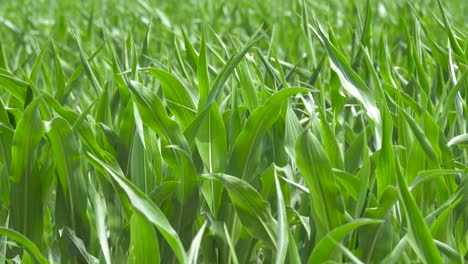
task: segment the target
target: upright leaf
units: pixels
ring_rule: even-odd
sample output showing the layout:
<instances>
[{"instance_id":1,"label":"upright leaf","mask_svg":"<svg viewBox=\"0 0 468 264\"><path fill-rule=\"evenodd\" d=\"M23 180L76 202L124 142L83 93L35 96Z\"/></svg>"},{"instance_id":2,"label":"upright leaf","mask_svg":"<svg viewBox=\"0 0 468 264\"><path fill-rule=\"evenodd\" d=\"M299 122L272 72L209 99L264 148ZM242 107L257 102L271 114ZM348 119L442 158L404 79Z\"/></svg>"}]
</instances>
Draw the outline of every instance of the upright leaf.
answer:
<instances>
[{"instance_id":1,"label":"upright leaf","mask_svg":"<svg viewBox=\"0 0 468 264\"><path fill-rule=\"evenodd\" d=\"M207 227L207 222L205 222L200 229L197 234L194 238L191 245L188 256L188 263L191 264L197 264L198 262L198 252L200 248L202 241L203 236L205 231L206 225Z\"/></svg>"},{"instance_id":2,"label":"upright leaf","mask_svg":"<svg viewBox=\"0 0 468 264\"><path fill-rule=\"evenodd\" d=\"M207 57L206 46L205 35L204 31L202 31L202 35L200 52L199 56L197 72L198 85L199 95L198 110L200 111L206 103L210 89L210 85L208 71Z\"/></svg>"},{"instance_id":3,"label":"upright leaf","mask_svg":"<svg viewBox=\"0 0 468 264\"><path fill-rule=\"evenodd\" d=\"M262 138L276 121L280 112L282 103L286 101L287 98L295 94L308 92L308 90L304 88L289 88L287 89L283 89L269 97L267 101L263 105L259 107L251 114L236 141L234 150L229 160L230 173L234 175L250 181L253 175L253 171L255 168L255 162L259 153L259 148Z\"/></svg>"},{"instance_id":4,"label":"upright leaf","mask_svg":"<svg viewBox=\"0 0 468 264\"><path fill-rule=\"evenodd\" d=\"M228 191L230 199L242 224L250 234L256 238L261 240L276 249L277 245L276 237L277 223L272 216L270 206L253 187L246 182L233 176L217 173L204 175L205 178L210 179L215 179L220 181Z\"/></svg>"},{"instance_id":5,"label":"upright leaf","mask_svg":"<svg viewBox=\"0 0 468 264\"><path fill-rule=\"evenodd\" d=\"M398 160L397 161L397 173L398 185L400 192L401 201L405 211L409 229L408 233L409 235L409 242L419 257L426 263L443 263L440 255L432 238L430 231L425 222L422 214L416 203L414 198L408 189L408 187L401 171Z\"/></svg>"},{"instance_id":6,"label":"upright leaf","mask_svg":"<svg viewBox=\"0 0 468 264\"><path fill-rule=\"evenodd\" d=\"M24 235L38 245L41 243L43 234L43 203L42 184L39 163L41 153L40 144L44 131L43 123L39 111L38 101L34 100L25 110L21 119L18 123L13 138L11 171L10 178L11 182L10 189L10 219L11 227Z\"/></svg>"},{"instance_id":7,"label":"upright leaf","mask_svg":"<svg viewBox=\"0 0 468 264\"><path fill-rule=\"evenodd\" d=\"M381 149L382 137L382 121L380 112L377 107L374 95L367 85L362 79L351 67L343 54L332 43L325 35L319 27L319 31L313 30L319 39L324 47L325 47L330 60L330 65L332 69L338 76L345 90L361 102L364 107L369 118L374 122L375 132L375 146L377 149Z\"/></svg>"},{"instance_id":8,"label":"upright leaf","mask_svg":"<svg viewBox=\"0 0 468 264\"><path fill-rule=\"evenodd\" d=\"M142 214L146 219L155 225L171 247L178 260L182 263L185 263L186 257L185 251L181 241L177 233L172 227L163 212L152 202L150 198L143 193L124 177L120 169L116 166L114 160L114 165L109 165L102 161L91 153L87 153L90 161L98 168L108 173L114 183L126 194L135 210Z\"/></svg>"},{"instance_id":9,"label":"upright leaf","mask_svg":"<svg viewBox=\"0 0 468 264\"><path fill-rule=\"evenodd\" d=\"M130 238L129 259L129 263L153 263L157 264L160 263L160 258L159 245L156 233L155 234L154 228L148 220L138 212L134 212L130 219L130 232L131 236Z\"/></svg>"},{"instance_id":10,"label":"upright leaf","mask_svg":"<svg viewBox=\"0 0 468 264\"><path fill-rule=\"evenodd\" d=\"M38 262L42 264L46 264L49 263L48 261L42 254L38 247L30 240L26 237L20 233L14 230L3 227L0 227L0 235L4 235L20 244L23 247L33 255Z\"/></svg>"},{"instance_id":11,"label":"upright leaf","mask_svg":"<svg viewBox=\"0 0 468 264\"><path fill-rule=\"evenodd\" d=\"M325 151L319 141L309 130L305 130L298 138L295 146L296 154L296 164L306 184L310 191L310 196L311 216L315 223L317 232L316 239L318 241L322 239L327 233L341 225L344 221L344 207L341 195L335 181L335 177L329 160Z\"/></svg>"},{"instance_id":12,"label":"upright leaf","mask_svg":"<svg viewBox=\"0 0 468 264\"><path fill-rule=\"evenodd\" d=\"M81 147L77 140L75 133L73 133L69 124L65 119L58 117L47 123L46 133L52 145L55 165L60 185L65 197L65 208L56 208L56 210L64 210L63 215L67 216L67 221L63 223L75 230L80 237L84 234L80 230L80 222L86 219L87 203L87 186L85 178L82 174L82 164Z\"/></svg>"},{"instance_id":13,"label":"upright leaf","mask_svg":"<svg viewBox=\"0 0 468 264\"><path fill-rule=\"evenodd\" d=\"M190 90L183 85L174 75L163 70L157 69L151 69L147 71L157 78L161 83L163 91L167 101L168 106L172 113L176 116L178 121L184 126L182 127L187 127L192 122L195 117L197 112L196 109L194 96L190 94Z\"/></svg>"},{"instance_id":14,"label":"upright leaf","mask_svg":"<svg viewBox=\"0 0 468 264\"><path fill-rule=\"evenodd\" d=\"M286 213L286 207L284 198L282 193L281 188L277 174L275 169L274 177L276 189L278 206L278 227L277 236L278 246L275 259L275 263L278 264L284 263L288 250L289 238L288 219Z\"/></svg>"},{"instance_id":15,"label":"upright leaf","mask_svg":"<svg viewBox=\"0 0 468 264\"><path fill-rule=\"evenodd\" d=\"M381 223L382 221L370 219L357 219L352 222L345 224L336 228L330 232L322 239L319 242L312 253L308 261L309 264L316 263L323 263L330 259L335 248L337 243L344 239L345 236L351 231L359 227L364 225L375 224Z\"/></svg>"},{"instance_id":16,"label":"upright leaf","mask_svg":"<svg viewBox=\"0 0 468 264\"><path fill-rule=\"evenodd\" d=\"M89 199L93 209L96 228L97 234L101 248L106 264L111 264L110 249L107 234L108 227L106 223L106 204L102 192L98 192L92 184L90 184L88 189Z\"/></svg>"}]
</instances>

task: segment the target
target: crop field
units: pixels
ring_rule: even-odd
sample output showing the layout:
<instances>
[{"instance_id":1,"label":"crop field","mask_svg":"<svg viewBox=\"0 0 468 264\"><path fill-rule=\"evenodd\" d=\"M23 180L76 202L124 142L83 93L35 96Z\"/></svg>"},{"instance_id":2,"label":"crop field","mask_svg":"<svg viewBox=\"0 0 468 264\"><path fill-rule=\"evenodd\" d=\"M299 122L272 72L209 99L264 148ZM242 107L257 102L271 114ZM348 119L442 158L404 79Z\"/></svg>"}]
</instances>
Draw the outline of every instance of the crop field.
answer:
<instances>
[{"instance_id":1,"label":"crop field","mask_svg":"<svg viewBox=\"0 0 468 264\"><path fill-rule=\"evenodd\" d=\"M218 264L297 263L468 263L468 0L365 1L311 0L191 0L183 1L161 0L2 0L0 4L0 263L209 263Z\"/></svg>"}]
</instances>

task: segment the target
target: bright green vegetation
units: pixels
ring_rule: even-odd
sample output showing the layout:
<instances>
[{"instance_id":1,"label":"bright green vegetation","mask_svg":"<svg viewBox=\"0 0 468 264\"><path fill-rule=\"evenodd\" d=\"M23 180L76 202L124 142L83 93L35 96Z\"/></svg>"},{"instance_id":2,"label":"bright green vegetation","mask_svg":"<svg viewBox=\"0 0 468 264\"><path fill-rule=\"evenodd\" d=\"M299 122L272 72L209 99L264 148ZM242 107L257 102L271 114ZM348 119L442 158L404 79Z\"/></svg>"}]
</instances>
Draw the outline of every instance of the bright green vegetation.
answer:
<instances>
[{"instance_id":1,"label":"bright green vegetation","mask_svg":"<svg viewBox=\"0 0 468 264\"><path fill-rule=\"evenodd\" d=\"M118 1L5 1L0 10L0 263L368 263L468 263L468 1L334 1L214 1Z\"/></svg>"}]
</instances>

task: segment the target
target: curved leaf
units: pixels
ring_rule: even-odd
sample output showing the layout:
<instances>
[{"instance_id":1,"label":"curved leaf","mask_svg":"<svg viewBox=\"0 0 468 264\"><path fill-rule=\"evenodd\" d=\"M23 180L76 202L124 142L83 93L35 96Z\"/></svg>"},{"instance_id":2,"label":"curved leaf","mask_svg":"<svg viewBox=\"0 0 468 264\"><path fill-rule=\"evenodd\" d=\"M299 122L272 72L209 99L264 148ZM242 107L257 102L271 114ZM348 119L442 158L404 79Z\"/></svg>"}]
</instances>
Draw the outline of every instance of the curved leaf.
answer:
<instances>
[{"instance_id":1,"label":"curved leaf","mask_svg":"<svg viewBox=\"0 0 468 264\"><path fill-rule=\"evenodd\" d=\"M277 234L278 247L276 253L275 263L278 264L284 263L288 250L289 238L288 219L286 213L286 207L284 198L281 190L281 186L275 169L274 176L277 196L278 208L277 210L278 214L278 229Z\"/></svg>"},{"instance_id":2,"label":"curved leaf","mask_svg":"<svg viewBox=\"0 0 468 264\"><path fill-rule=\"evenodd\" d=\"M318 243L308 261L309 264L316 263L324 263L329 259L336 247L336 243L342 241L348 233L357 228L364 225L383 223L381 220L367 219L357 219L352 222L338 227L330 232L322 239Z\"/></svg>"},{"instance_id":3,"label":"curved leaf","mask_svg":"<svg viewBox=\"0 0 468 264\"><path fill-rule=\"evenodd\" d=\"M345 90L354 97L360 101L366 110L367 115L371 118L375 126L375 143L377 150L381 148L383 131L382 126L382 120L380 112L377 106L375 97L373 93L359 75L359 74L354 71L345 57L332 43L325 35L319 26L319 31L313 30L326 50L329 58L331 68L338 76Z\"/></svg>"},{"instance_id":4,"label":"curved leaf","mask_svg":"<svg viewBox=\"0 0 468 264\"><path fill-rule=\"evenodd\" d=\"M127 195L134 209L138 211L156 226L173 250L178 259L181 263L185 263L186 257L183 245L177 233L172 227L164 214L150 199L128 180L124 176L119 168L105 163L92 154L88 152L87 155L90 161L97 167L107 172L120 189Z\"/></svg>"},{"instance_id":5,"label":"curved leaf","mask_svg":"<svg viewBox=\"0 0 468 264\"><path fill-rule=\"evenodd\" d=\"M459 145L467 145L468 143L468 134L462 134L457 136L456 136L451 139L450 140L447 145L450 147L456 146Z\"/></svg>"},{"instance_id":6,"label":"curved leaf","mask_svg":"<svg viewBox=\"0 0 468 264\"><path fill-rule=\"evenodd\" d=\"M32 254L38 262L42 264L46 264L49 263L47 259L41 254L41 252L33 242L23 235L14 230L3 227L0 227L0 234L4 235L14 240L21 245Z\"/></svg>"},{"instance_id":7,"label":"curved leaf","mask_svg":"<svg viewBox=\"0 0 468 264\"><path fill-rule=\"evenodd\" d=\"M11 171L10 178L10 219L11 227L24 235L36 243L40 244L43 234L43 211L42 182L37 164L40 156L40 144L44 131L43 123L39 112L38 101L34 100L25 110L21 119L18 123L13 138Z\"/></svg>"},{"instance_id":8,"label":"curved leaf","mask_svg":"<svg viewBox=\"0 0 468 264\"><path fill-rule=\"evenodd\" d=\"M409 228L408 236L410 245L411 245L419 257L426 263L434 263L436 264L443 263L440 255L432 239L430 231L425 222L422 214L416 203L414 198L409 191L405 180L403 176L397 158L397 173L398 185L400 192L400 196L405 210Z\"/></svg>"},{"instance_id":9,"label":"curved leaf","mask_svg":"<svg viewBox=\"0 0 468 264\"><path fill-rule=\"evenodd\" d=\"M196 109L194 96L191 95L189 90L187 90L183 84L172 74L163 70L159 69L149 69L148 72L154 76L160 81L168 106L171 111L177 118L184 127L188 127L195 117L197 112Z\"/></svg>"},{"instance_id":10,"label":"curved leaf","mask_svg":"<svg viewBox=\"0 0 468 264\"><path fill-rule=\"evenodd\" d=\"M76 221L79 221L80 217L86 215L87 205L87 186L81 171L81 147L76 139L75 133L73 133L70 126L66 120L58 116L51 121L46 123L46 133L52 145L54 157L54 161L60 184L64 194L67 208L65 210L67 211L66 215L70 218L68 224L72 229L77 230Z\"/></svg>"},{"instance_id":11,"label":"curved leaf","mask_svg":"<svg viewBox=\"0 0 468 264\"><path fill-rule=\"evenodd\" d=\"M160 259L159 244L158 239L153 227L149 221L137 211L133 213L130 219L130 238L129 259L129 263L153 263L157 264L160 263Z\"/></svg>"},{"instance_id":12,"label":"curved leaf","mask_svg":"<svg viewBox=\"0 0 468 264\"><path fill-rule=\"evenodd\" d=\"M277 248L276 234L277 224L271 214L270 206L253 187L246 182L236 177L219 173L215 173L211 174L201 175L208 179L215 179L220 181L228 191L229 196L242 224L252 236L265 242L275 248Z\"/></svg>"},{"instance_id":13,"label":"curved leaf","mask_svg":"<svg viewBox=\"0 0 468 264\"><path fill-rule=\"evenodd\" d=\"M191 245L188 256L188 264L197 264L198 262L198 252L200 248L202 241L203 236L205 231L206 225L207 227L207 222L205 222L200 229L197 234L194 238Z\"/></svg>"},{"instance_id":14,"label":"curved leaf","mask_svg":"<svg viewBox=\"0 0 468 264\"><path fill-rule=\"evenodd\" d=\"M305 130L298 138L295 146L296 156L296 163L300 173L301 173L310 192L311 205L311 215L316 225L317 235L316 239L319 240L332 230L340 226L344 218L344 208L342 198L335 181L335 177L328 157L319 141L309 130Z\"/></svg>"},{"instance_id":15,"label":"curved leaf","mask_svg":"<svg viewBox=\"0 0 468 264\"><path fill-rule=\"evenodd\" d=\"M93 209L97 234L102 251L106 264L110 264L111 262L109 243L107 239L107 229L108 227L105 220L107 210L105 201L103 196L101 192L99 193L96 191L94 186L91 183L89 186L89 199Z\"/></svg>"},{"instance_id":16,"label":"curved leaf","mask_svg":"<svg viewBox=\"0 0 468 264\"><path fill-rule=\"evenodd\" d=\"M276 121L280 112L282 103L286 101L287 98L295 94L308 92L308 89L302 88L287 88L289 89L284 89L272 95L263 105L259 107L251 114L236 141L234 149L229 161L230 173L243 179L250 181L255 167L255 155L259 153L259 148L263 136L271 127Z\"/></svg>"}]
</instances>

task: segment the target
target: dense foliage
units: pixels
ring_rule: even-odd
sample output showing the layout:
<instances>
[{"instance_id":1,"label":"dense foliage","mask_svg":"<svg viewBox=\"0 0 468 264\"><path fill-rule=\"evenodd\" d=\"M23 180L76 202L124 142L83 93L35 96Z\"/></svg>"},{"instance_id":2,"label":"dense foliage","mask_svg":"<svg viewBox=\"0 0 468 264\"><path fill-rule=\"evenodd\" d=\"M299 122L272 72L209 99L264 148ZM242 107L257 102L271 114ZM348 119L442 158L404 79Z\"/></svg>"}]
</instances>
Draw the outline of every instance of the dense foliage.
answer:
<instances>
[{"instance_id":1,"label":"dense foliage","mask_svg":"<svg viewBox=\"0 0 468 264\"><path fill-rule=\"evenodd\" d=\"M110 1L3 0L0 13L0 263L406 263L468 263L468 122L468 1L350 1L274 0Z\"/></svg>"}]
</instances>

